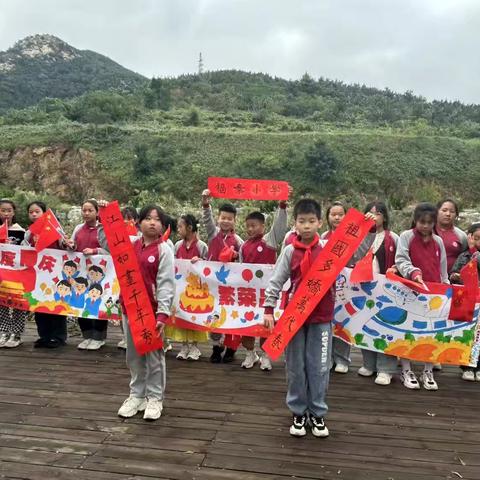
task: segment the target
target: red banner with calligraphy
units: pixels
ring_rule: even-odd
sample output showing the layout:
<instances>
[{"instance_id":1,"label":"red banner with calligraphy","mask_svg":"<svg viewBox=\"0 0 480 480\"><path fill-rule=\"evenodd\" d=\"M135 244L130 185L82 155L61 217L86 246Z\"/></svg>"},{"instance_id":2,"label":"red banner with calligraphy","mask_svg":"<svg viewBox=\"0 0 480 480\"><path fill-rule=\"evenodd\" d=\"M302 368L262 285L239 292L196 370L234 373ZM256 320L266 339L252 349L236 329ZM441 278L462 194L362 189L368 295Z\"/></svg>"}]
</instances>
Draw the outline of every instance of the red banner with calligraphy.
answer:
<instances>
[{"instance_id":1,"label":"red banner with calligraphy","mask_svg":"<svg viewBox=\"0 0 480 480\"><path fill-rule=\"evenodd\" d=\"M230 178L208 177L208 187L212 197L233 199L252 200L273 200L280 201L288 200L289 192L289 182L272 180L258 180L250 179Z\"/></svg>"},{"instance_id":2,"label":"red banner with calligraphy","mask_svg":"<svg viewBox=\"0 0 480 480\"><path fill-rule=\"evenodd\" d=\"M117 201L115 201L100 209L100 218L104 229L120 287L123 304L127 313L128 322L137 352L141 355L162 348L163 344L162 339L158 336L156 328L156 320L139 267L136 255L130 240L126 226Z\"/></svg>"},{"instance_id":3,"label":"red banner with calligraphy","mask_svg":"<svg viewBox=\"0 0 480 480\"><path fill-rule=\"evenodd\" d=\"M274 361L281 355L289 342L305 322L311 313L334 283L341 270L345 267L373 225L372 220L366 220L364 215L355 209L350 209L312 265L300 284L294 296L290 301L271 334L262 347Z\"/></svg>"}]
</instances>

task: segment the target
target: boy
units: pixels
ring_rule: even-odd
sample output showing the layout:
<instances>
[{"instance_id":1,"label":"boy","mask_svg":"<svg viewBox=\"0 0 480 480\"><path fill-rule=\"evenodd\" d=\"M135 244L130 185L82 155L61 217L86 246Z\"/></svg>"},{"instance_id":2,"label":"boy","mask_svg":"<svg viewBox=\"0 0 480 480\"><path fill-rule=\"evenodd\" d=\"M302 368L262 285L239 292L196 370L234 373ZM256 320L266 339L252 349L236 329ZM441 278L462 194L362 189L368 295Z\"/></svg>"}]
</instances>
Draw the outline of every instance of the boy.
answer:
<instances>
[{"instance_id":1,"label":"boy","mask_svg":"<svg viewBox=\"0 0 480 480\"><path fill-rule=\"evenodd\" d=\"M460 275L460 270L474 258L476 258L477 264L477 269L480 279L480 223L473 223L467 231L467 236L469 249L459 255L452 268L450 276L450 280L452 283L461 284L462 282ZM462 379L466 381L480 381L480 358L476 367L461 366L462 371L463 369Z\"/></svg>"},{"instance_id":2,"label":"boy","mask_svg":"<svg viewBox=\"0 0 480 480\"><path fill-rule=\"evenodd\" d=\"M288 385L286 403L293 415L293 421L289 431L292 436L305 437L308 418L310 420L312 434L317 437L326 437L330 434L324 422L324 417L327 412L326 396L329 382L329 369L332 341L332 322L334 311L335 294L333 285L329 292L325 295L287 346L285 353ZM272 331L274 324L273 310L276 305L285 282L290 278L289 300L293 297L304 276L323 248L317 231L322 226L320 205L314 199L301 199L294 207L294 217L297 234L292 243L284 248L276 263L274 271L266 291L264 304L265 312L264 318L265 326Z\"/></svg>"},{"instance_id":3,"label":"boy","mask_svg":"<svg viewBox=\"0 0 480 480\"><path fill-rule=\"evenodd\" d=\"M203 208L202 221L206 229L208 238L208 249L207 260L212 261L231 262L238 259L238 252L244 241L235 233L236 209L233 205L227 203L220 206L216 226L213 216L212 210L210 204L210 191L207 189L202 192L202 206ZM219 364L222 360L222 354L227 346L222 362L226 363L233 361L236 350L240 342L240 337L229 335L225 335L225 340L223 345L221 345L222 334L215 333L211 333L210 337L214 343L210 362Z\"/></svg>"},{"instance_id":4,"label":"boy","mask_svg":"<svg viewBox=\"0 0 480 480\"><path fill-rule=\"evenodd\" d=\"M273 223L270 231L265 236L265 216L260 212L252 212L245 219L248 238L240 248L239 255L240 262L256 264L275 264L277 253L277 247L282 241L288 229L286 208L287 206L286 202L279 202L279 207L275 214ZM266 371L270 371L272 367L269 357L265 353L259 357L255 351L255 337L244 336L241 341L247 352L245 358L241 366L246 369L251 369L260 359L260 369ZM260 338L260 346L264 344L265 338Z\"/></svg>"}]
</instances>

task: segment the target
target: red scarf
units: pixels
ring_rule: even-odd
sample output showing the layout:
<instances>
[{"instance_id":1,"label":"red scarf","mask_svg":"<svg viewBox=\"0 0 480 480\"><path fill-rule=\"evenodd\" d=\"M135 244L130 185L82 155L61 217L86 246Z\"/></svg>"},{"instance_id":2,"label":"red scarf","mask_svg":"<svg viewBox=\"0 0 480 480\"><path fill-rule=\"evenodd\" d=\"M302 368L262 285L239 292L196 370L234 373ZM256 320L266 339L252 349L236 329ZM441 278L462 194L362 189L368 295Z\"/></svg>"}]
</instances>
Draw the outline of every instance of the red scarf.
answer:
<instances>
[{"instance_id":1,"label":"red scarf","mask_svg":"<svg viewBox=\"0 0 480 480\"><path fill-rule=\"evenodd\" d=\"M298 239L301 237L297 236L295 237L292 243L293 247L305 251L300 266L302 278L306 275L310 268L311 264L311 260L312 248L318 244L319 240L319 235L315 233L315 236L311 243L307 245L307 244L303 243Z\"/></svg>"}]
</instances>

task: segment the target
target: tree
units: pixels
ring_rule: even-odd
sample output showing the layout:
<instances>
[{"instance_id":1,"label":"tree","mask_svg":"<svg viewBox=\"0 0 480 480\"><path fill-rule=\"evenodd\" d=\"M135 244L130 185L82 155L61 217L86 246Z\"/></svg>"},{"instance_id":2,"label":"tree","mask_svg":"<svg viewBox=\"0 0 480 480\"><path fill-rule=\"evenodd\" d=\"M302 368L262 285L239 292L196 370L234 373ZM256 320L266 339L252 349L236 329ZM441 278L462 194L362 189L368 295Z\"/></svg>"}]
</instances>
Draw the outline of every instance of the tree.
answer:
<instances>
[{"instance_id":1,"label":"tree","mask_svg":"<svg viewBox=\"0 0 480 480\"><path fill-rule=\"evenodd\" d=\"M313 145L308 148L304 156L305 166L308 182L313 190L319 191L325 194L330 194L334 192L338 183L337 175L338 165L338 161L334 154L323 141L316 141Z\"/></svg>"}]
</instances>

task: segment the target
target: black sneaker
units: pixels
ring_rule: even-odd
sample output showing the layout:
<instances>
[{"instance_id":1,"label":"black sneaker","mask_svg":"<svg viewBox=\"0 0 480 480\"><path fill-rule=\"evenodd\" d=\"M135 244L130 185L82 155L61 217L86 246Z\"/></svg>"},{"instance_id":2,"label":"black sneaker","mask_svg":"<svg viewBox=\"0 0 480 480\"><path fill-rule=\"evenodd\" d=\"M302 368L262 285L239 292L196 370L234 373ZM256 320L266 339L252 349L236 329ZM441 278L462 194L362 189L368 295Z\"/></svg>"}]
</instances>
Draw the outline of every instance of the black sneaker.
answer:
<instances>
[{"instance_id":1,"label":"black sneaker","mask_svg":"<svg viewBox=\"0 0 480 480\"><path fill-rule=\"evenodd\" d=\"M289 431L292 436L301 437L306 436L306 431L307 417L304 413L304 415L300 416L293 415L293 422L291 426Z\"/></svg>"},{"instance_id":2,"label":"black sneaker","mask_svg":"<svg viewBox=\"0 0 480 480\"><path fill-rule=\"evenodd\" d=\"M38 338L34 343L34 348L47 348L47 345L49 341L48 339L44 338L40 337L42 338Z\"/></svg>"},{"instance_id":3,"label":"black sneaker","mask_svg":"<svg viewBox=\"0 0 480 480\"><path fill-rule=\"evenodd\" d=\"M212 353L210 357L210 362L213 363L221 363L222 359L222 355L224 348L223 346L214 345L212 349Z\"/></svg>"},{"instance_id":4,"label":"black sneaker","mask_svg":"<svg viewBox=\"0 0 480 480\"><path fill-rule=\"evenodd\" d=\"M324 419L323 417L317 417L311 416L310 418L311 424L311 428L312 434L316 437L328 437L329 435L329 431L325 424Z\"/></svg>"},{"instance_id":5,"label":"black sneaker","mask_svg":"<svg viewBox=\"0 0 480 480\"><path fill-rule=\"evenodd\" d=\"M227 348L224 354L223 359L223 363L230 363L234 361L234 357L236 352L236 350L229 348Z\"/></svg>"}]
</instances>

